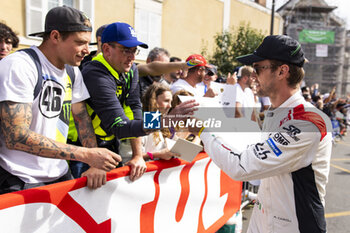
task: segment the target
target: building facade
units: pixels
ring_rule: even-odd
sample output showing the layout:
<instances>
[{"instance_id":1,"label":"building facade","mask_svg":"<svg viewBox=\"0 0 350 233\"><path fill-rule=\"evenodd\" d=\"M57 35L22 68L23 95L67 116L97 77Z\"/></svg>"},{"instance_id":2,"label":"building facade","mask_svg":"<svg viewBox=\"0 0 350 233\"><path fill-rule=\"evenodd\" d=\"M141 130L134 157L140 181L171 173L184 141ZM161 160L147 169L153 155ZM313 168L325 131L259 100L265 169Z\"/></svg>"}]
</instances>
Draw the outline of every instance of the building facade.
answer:
<instances>
[{"instance_id":1,"label":"building facade","mask_svg":"<svg viewBox=\"0 0 350 233\"><path fill-rule=\"evenodd\" d=\"M74 7L85 12L90 18L93 24L94 31L93 35L98 27L104 24L119 21L128 23L134 27L140 40L148 43L151 49L156 46L166 48L172 56L176 56L185 59L189 54L196 53L200 53L202 46L206 45L209 52L214 49L214 35L230 28L239 26L241 22L250 23L251 27L260 30L267 35L270 31L271 11L265 7L267 1L263 0L210 0L13 0L11 1L4 1L0 10L1 20L7 24L19 34L20 40L20 48L27 47L33 44L40 45L40 39L27 36L32 32L41 31L44 27L44 22L47 11L53 7L61 5L66 5ZM277 14L275 14L274 21L274 30L275 34L282 34L282 18ZM141 62L145 60L149 50L143 50L137 58ZM94 35L91 41L95 41Z\"/></svg>"},{"instance_id":2,"label":"building facade","mask_svg":"<svg viewBox=\"0 0 350 233\"><path fill-rule=\"evenodd\" d=\"M343 96L350 92L349 77L349 49L346 40L349 40L347 36L344 20L336 16L332 11L337 7L330 6L323 0L291 0L276 11L284 18L284 33L298 40L301 44L305 52L306 57L309 61L305 66L306 75L305 80L307 86L311 86L315 83L319 83L321 93L329 92L336 85L336 92L338 96Z\"/></svg>"}]
</instances>

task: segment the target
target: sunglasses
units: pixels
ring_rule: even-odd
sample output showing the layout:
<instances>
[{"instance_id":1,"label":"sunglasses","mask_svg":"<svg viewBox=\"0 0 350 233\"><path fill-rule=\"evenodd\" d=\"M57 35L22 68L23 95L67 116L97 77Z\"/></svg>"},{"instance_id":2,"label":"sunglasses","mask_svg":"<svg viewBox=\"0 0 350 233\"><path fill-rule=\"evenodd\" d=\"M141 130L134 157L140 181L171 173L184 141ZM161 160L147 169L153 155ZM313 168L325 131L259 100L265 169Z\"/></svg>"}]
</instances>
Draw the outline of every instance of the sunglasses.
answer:
<instances>
[{"instance_id":1,"label":"sunglasses","mask_svg":"<svg viewBox=\"0 0 350 233\"><path fill-rule=\"evenodd\" d=\"M210 76L214 76L216 74L214 73L210 70L207 68L201 67L200 70L204 70L206 75Z\"/></svg>"},{"instance_id":2,"label":"sunglasses","mask_svg":"<svg viewBox=\"0 0 350 233\"><path fill-rule=\"evenodd\" d=\"M207 71L206 75L210 76L214 76L215 74L211 71Z\"/></svg>"},{"instance_id":3,"label":"sunglasses","mask_svg":"<svg viewBox=\"0 0 350 233\"><path fill-rule=\"evenodd\" d=\"M263 66L255 65L253 67L254 72L258 75L260 74L262 70L269 69L276 67L275 65L267 65Z\"/></svg>"}]
</instances>

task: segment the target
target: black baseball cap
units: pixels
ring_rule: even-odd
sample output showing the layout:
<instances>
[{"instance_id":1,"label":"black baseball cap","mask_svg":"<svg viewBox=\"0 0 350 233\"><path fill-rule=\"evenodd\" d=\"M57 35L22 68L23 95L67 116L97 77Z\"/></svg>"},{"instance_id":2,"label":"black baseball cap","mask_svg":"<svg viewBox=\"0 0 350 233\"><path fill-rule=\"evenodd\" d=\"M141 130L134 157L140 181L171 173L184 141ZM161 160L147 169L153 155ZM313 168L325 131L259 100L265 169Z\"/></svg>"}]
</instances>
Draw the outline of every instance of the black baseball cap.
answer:
<instances>
[{"instance_id":1,"label":"black baseball cap","mask_svg":"<svg viewBox=\"0 0 350 233\"><path fill-rule=\"evenodd\" d=\"M285 35L272 35L264 38L263 42L259 46L252 54L245 55L235 58L240 62L246 65L250 65L256 62L262 61L267 59L272 60L282 61L299 66L299 67L303 67L306 60L300 44L297 40Z\"/></svg>"},{"instance_id":2,"label":"black baseball cap","mask_svg":"<svg viewBox=\"0 0 350 233\"><path fill-rule=\"evenodd\" d=\"M66 6L60 6L51 9L47 14L45 20L45 32L40 32L29 34L31 36L43 37L44 33L49 32L53 30L57 30L61 32L72 32L87 31L91 32L92 28L88 17L82 12L74 8Z\"/></svg>"},{"instance_id":3,"label":"black baseball cap","mask_svg":"<svg viewBox=\"0 0 350 233\"><path fill-rule=\"evenodd\" d=\"M213 65L214 64L209 64L209 67L207 67L207 70L211 72L213 75L217 74L217 66Z\"/></svg>"}]
</instances>

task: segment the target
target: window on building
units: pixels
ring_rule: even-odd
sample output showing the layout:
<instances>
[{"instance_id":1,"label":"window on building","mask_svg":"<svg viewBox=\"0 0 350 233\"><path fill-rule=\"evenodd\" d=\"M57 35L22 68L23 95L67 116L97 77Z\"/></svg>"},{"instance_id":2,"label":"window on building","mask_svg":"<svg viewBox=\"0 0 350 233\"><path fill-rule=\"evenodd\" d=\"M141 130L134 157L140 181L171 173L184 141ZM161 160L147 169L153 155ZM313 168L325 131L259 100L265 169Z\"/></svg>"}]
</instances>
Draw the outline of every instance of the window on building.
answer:
<instances>
[{"instance_id":1,"label":"window on building","mask_svg":"<svg viewBox=\"0 0 350 233\"><path fill-rule=\"evenodd\" d=\"M161 34L162 22L161 24L162 18L162 0L135 0L135 23L134 27L137 34L139 40L149 45L149 49L141 49L140 54L136 58L140 60L146 60L149 51L155 47L161 47Z\"/></svg>"},{"instance_id":2,"label":"window on building","mask_svg":"<svg viewBox=\"0 0 350 233\"><path fill-rule=\"evenodd\" d=\"M45 17L48 11L54 7L66 5L67 6L73 7L82 11L89 17L92 22L93 20L93 8L94 0L26 0L26 35L36 32L39 32L44 30Z\"/></svg>"}]
</instances>

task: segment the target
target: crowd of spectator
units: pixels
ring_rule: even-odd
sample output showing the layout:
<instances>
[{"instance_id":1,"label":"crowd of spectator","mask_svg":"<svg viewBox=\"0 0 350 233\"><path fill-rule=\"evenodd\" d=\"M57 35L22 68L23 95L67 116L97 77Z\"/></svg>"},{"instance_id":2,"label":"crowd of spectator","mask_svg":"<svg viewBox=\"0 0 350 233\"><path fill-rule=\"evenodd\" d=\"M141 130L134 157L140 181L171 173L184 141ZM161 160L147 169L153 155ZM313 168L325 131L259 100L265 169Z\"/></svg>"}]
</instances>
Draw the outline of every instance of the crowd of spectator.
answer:
<instances>
[{"instance_id":1,"label":"crowd of spectator","mask_svg":"<svg viewBox=\"0 0 350 233\"><path fill-rule=\"evenodd\" d=\"M270 105L268 97L258 97L254 80L254 69L250 66L237 67L236 72L227 75L227 80L218 75L218 68L213 64L208 64L205 58L199 54L192 54L184 61L177 57L172 57L166 49L157 47L150 50L145 64L139 64L133 63L138 52L137 46L148 48L146 44L138 41L131 26L124 23L115 23L110 25L106 24L99 27L96 33L96 42L89 45L95 45L98 49L85 56L79 67L82 72L84 81L90 96L86 101L88 110L91 117L98 145L120 154L119 146L126 142L129 146L129 151L122 150L125 155L121 154L123 158L128 156L140 158L136 161L143 161L142 157L141 138L136 138L146 134L142 127L142 102L145 110L145 103L150 101L155 103L152 110L162 107L151 99L155 94L146 93L150 90L166 90L167 96L172 92L171 100L178 101L178 94L208 97L216 97L220 91L216 83L224 83L235 86L235 112L234 117L243 117L256 121L261 125L264 118L264 113ZM339 135L345 135L350 115L349 106L350 99L337 98L334 87L329 93L320 94L318 83L308 87L304 85L301 89L301 93L305 100L311 103L328 115L333 122L339 122ZM0 26L1 58L7 56L14 48L18 47L19 39L9 26L1 22ZM78 146L82 145L74 124L76 118L71 115L68 138L68 143ZM90 167L86 164L78 161L71 161L71 167L75 178L80 177ZM135 169L135 178L139 177L146 169L145 165L124 160ZM106 83L106 78L97 78L103 67L107 67L103 75L110 74L110 80ZM154 132L147 136L148 138L152 135L159 139L158 133ZM112 50L118 48L121 53L117 54ZM114 75L111 69L115 69L118 73ZM101 66L94 73L93 68ZM167 128L161 132L170 132ZM168 112L161 111L163 115ZM134 137L131 141L128 137ZM97 119L98 123L93 123ZM127 73L128 77L123 75ZM134 50L129 49L131 46ZM105 65L107 63L112 66Z\"/></svg>"},{"instance_id":2,"label":"crowd of spectator","mask_svg":"<svg viewBox=\"0 0 350 233\"><path fill-rule=\"evenodd\" d=\"M229 73L225 81L219 76L218 67L210 63L200 54L189 54L185 61L173 56L164 48L154 48L150 50L145 64L136 64L135 60L140 48L147 49L148 45L138 40L134 30L129 24L117 22L101 26L96 32L97 50L90 53L88 47L92 29L90 22L82 12L70 7L55 7L46 15L45 32L31 34L43 38L42 45L28 49L38 57L31 58L26 51L20 51L8 56L12 49L17 47L19 41L13 30L0 22L0 61L0 83L2 88L0 96L1 137L0 146L0 194L86 176L89 188L96 188L106 183L106 172L118 166L130 166L130 180L137 180L147 171L146 160L163 159L170 159L181 156L170 151L166 140L182 138L200 144L200 138L203 128L196 134L191 130L181 130L177 127L155 129L146 129L144 125L143 112L154 112L173 119L192 114L199 104L193 100L181 102L179 96L218 98L227 85L232 85L235 112L231 118L245 118L256 122L261 125L272 102L267 96L273 97L274 103L282 104L269 89L263 94L263 81L256 81L259 73L269 69L273 72L280 68L279 74L288 96L280 90L274 90L286 99L290 98L300 102L302 97L327 115L333 124L333 136L344 136L350 119L350 97L344 98L337 97L335 87L328 93L320 93L318 84L314 84L310 87L304 86L300 89L300 93L294 94L303 77L302 69L304 62L304 55L298 46L285 45L281 41L287 40L292 44L297 42L290 38L268 37L290 53L291 48L298 58L289 58L286 65L284 56L276 62L273 58L270 65L249 65L269 60L269 55L250 62L241 60L245 65L237 68L237 72ZM288 75L287 69L294 69L302 74L295 77L294 83L289 83L284 80ZM34 95L36 87L39 82L39 96ZM251 153L258 157L256 149L251 149ZM65 160L71 160L70 168ZM42 77L46 78L44 83L40 82ZM73 28L68 22L76 23ZM277 148L274 152L279 157Z\"/></svg>"},{"instance_id":3,"label":"crowd of spectator","mask_svg":"<svg viewBox=\"0 0 350 233\"><path fill-rule=\"evenodd\" d=\"M341 138L347 134L347 130L349 125L350 115L350 110L349 106L350 102L350 95L343 97L338 97L336 93L336 87L334 87L328 92L322 94L319 90L319 85L320 84L316 83L310 86L312 87L304 86L301 88L301 92L305 100L311 103L316 107L322 111L331 119L333 127L333 136L337 139Z\"/></svg>"}]
</instances>

